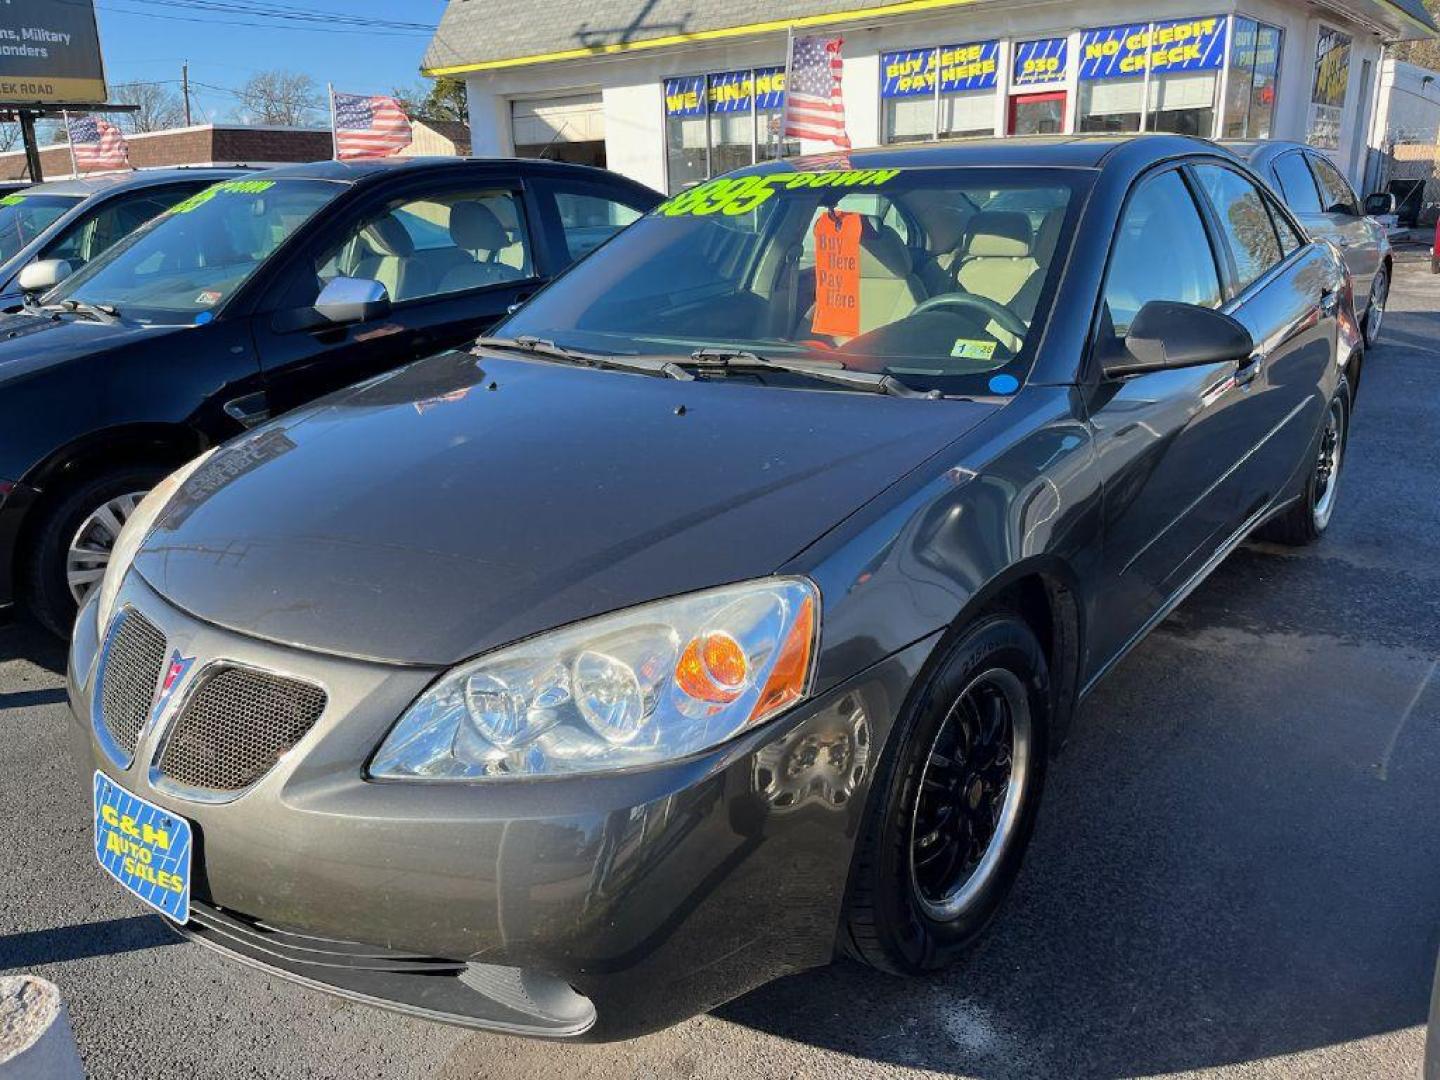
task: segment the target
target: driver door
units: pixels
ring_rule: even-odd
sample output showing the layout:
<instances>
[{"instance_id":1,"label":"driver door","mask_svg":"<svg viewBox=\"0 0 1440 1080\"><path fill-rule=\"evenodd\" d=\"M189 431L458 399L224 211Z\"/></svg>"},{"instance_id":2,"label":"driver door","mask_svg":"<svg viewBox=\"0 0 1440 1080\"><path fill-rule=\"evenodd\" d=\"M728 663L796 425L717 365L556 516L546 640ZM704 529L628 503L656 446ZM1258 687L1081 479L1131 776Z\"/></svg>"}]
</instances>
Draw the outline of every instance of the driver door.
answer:
<instances>
[{"instance_id":1,"label":"driver door","mask_svg":"<svg viewBox=\"0 0 1440 1080\"><path fill-rule=\"evenodd\" d=\"M285 271L280 284L255 320L257 345L266 380L265 401L256 405L269 416L290 410L317 397L448 348L467 345L501 319L509 308L541 285L531 224L535 218L519 181L487 173L471 182L457 182L452 175L382 193L310 245ZM325 285L339 276L379 280L390 298L391 310L381 318L348 325L329 324L313 307Z\"/></svg>"},{"instance_id":2,"label":"driver door","mask_svg":"<svg viewBox=\"0 0 1440 1080\"><path fill-rule=\"evenodd\" d=\"M1235 384L1236 364L1228 362L1182 369L1155 371L1117 380L1099 379L1088 406L1104 488L1104 583L1097 593L1106 610L1096 621L1089 654L1101 671L1236 530L1237 503L1223 480L1237 470L1256 438L1244 427L1243 389ZM1132 319L1148 300L1167 300L1218 308L1224 295L1221 253L1211 244L1196 192L1181 168L1173 167L1145 177L1130 194L1112 250L1094 348L1097 361L1105 349L1119 347Z\"/></svg>"}]
</instances>

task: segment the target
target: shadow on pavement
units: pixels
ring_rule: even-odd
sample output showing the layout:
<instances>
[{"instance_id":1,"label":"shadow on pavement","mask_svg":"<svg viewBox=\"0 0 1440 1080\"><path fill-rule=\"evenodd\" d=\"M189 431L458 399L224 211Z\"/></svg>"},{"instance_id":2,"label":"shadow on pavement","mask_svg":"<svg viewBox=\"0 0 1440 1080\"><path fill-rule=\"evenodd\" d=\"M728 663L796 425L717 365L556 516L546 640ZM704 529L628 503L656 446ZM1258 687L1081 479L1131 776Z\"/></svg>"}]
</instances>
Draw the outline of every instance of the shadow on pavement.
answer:
<instances>
[{"instance_id":1,"label":"shadow on pavement","mask_svg":"<svg viewBox=\"0 0 1440 1080\"><path fill-rule=\"evenodd\" d=\"M147 915L137 915L128 917L0 936L0 971L33 967L86 958L138 951L181 943L183 939L167 927L162 917Z\"/></svg>"},{"instance_id":2,"label":"shadow on pavement","mask_svg":"<svg viewBox=\"0 0 1440 1080\"><path fill-rule=\"evenodd\" d=\"M67 650L66 644L22 616L11 615L6 622L0 622L0 662L16 659L27 660L55 674L63 676L65 671Z\"/></svg>"}]
</instances>

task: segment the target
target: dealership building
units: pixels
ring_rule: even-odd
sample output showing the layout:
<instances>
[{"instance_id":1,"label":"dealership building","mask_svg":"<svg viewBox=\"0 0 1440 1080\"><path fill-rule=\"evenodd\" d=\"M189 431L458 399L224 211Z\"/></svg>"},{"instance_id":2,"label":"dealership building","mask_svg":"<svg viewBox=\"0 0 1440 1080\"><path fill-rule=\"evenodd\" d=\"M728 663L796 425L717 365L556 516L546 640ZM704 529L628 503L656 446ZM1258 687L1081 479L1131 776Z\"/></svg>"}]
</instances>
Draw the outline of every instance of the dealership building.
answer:
<instances>
[{"instance_id":1,"label":"dealership building","mask_svg":"<svg viewBox=\"0 0 1440 1080\"><path fill-rule=\"evenodd\" d=\"M883 5L870 0L668 0L622 5L605 0L528 0L524 3L451 0L425 57L425 73L463 78L469 90L473 153L548 157L604 165L660 190L676 191L699 180L767 157L834 149L827 144L781 141L777 119L783 102L787 32L844 36L843 93L848 132L854 147L1029 133L1168 131L1228 138L1289 138L1323 148L1357 184L1365 168L1385 45L1437 33L1420 0L1234 0L1198 7L1194 0L1071 0L903 0Z\"/></svg>"}]
</instances>

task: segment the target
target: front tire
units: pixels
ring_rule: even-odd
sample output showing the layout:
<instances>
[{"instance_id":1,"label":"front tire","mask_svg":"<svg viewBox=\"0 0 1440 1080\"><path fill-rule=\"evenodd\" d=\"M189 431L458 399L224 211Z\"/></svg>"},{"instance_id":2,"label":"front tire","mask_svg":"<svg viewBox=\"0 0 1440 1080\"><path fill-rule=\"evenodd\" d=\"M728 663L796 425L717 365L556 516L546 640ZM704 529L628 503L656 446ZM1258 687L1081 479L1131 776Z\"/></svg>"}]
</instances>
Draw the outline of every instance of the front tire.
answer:
<instances>
[{"instance_id":1,"label":"front tire","mask_svg":"<svg viewBox=\"0 0 1440 1080\"><path fill-rule=\"evenodd\" d=\"M1365 345L1367 349L1374 347L1378 339L1383 323L1389 288L1389 275L1382 265L1373 279L1362 330Z\"/></svg>"},{"instance_id":2,"label":"front tire","mask_svg":"<svg viewBox=\"0 0 1440 1080\"><path fill-rule=\"evenodd\" d=\"M1303 494L1284 511L1261 527L1258 534L1261 538L1289 546L1303 546L1317 541L1327 529L1333 514L1348 435L1351 399L1348 383L1342 380L1330 402L1321 434L1317 457Z\"/></svg>"},{"instance_id":3,"label":"front tire","mask_svg":"<svg viewBox=\"0 0 1440 1080\"><path fill-rule=\"evenodd\" d=\"M114 470L89 480L67 494L44 516L31 544L28 571L28 603L35 617L47 629L63 639L68 638L79 607L94 588L98 588L109 558L109 552L121 528L141 498L167 474L164 468L137 466Z\"/></svg>"},{"instance_id":4,"label":"front tire","mask_svg":"<svg viewBox=\"0 0 1440 1080\"><path fill-rule=\"evenodd\" d=\"M846 952L875 967L898 974L917 974L942 968L957 960L993 919L1016 878L1034 824L1046 772L1050 703L1049 677L1043 650L1029 626L1015 614L999 613L983 617L961 635L915 695L898 722L874 787L865 826L853 864L841 942Z\"/></svg>"}]
</instances>

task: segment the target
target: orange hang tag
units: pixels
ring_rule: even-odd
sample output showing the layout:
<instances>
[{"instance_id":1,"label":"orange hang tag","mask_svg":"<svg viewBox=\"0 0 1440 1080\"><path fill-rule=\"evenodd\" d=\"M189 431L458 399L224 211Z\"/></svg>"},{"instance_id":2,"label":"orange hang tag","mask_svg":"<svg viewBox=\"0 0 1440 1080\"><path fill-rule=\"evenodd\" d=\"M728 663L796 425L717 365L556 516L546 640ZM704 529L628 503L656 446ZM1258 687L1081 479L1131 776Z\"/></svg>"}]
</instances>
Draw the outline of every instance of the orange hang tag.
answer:
<instances>
[{"instance_id":1,"label":"orange hang tag","mask_svg":"<svg viewBox=\"0 0 1440 1080\"><path fill-rule=\"evenodd\" d=\"M853 212L827 212L819 217L814 226L816 261L816 292L812 330L813 334L852 339L860 333L860 280L859 265L862 222L860 214Z\"/></svg>"}]
</instances>

